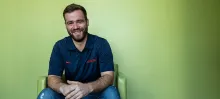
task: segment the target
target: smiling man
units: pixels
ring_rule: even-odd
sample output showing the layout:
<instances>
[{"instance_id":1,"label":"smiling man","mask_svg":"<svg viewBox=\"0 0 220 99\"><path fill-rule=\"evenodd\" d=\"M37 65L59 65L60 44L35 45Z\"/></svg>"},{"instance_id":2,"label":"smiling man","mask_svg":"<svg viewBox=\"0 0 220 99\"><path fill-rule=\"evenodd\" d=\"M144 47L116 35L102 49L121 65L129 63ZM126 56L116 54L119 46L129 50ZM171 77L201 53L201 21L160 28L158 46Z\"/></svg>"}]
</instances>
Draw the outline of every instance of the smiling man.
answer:
<instances>
[{"instance_id":1,"label":"smiling man","mask_svg":"<svg viewBox=\"0 0 220 99\"><path fill-rule=\"evenodd\" d=\"M63 12L63 16L65 21L65 25L69 36L62 39L56 42L53 48L52 53L50 58L48 76L48 88L46 88L39 94L38 99L120 99L118 91L116 87L112 86L114 78L114 74L113 57L111 49L109 43L103 38L88 33L89 19L88 21L86 9L80 5L74 4L70 4L65 8ZM65 71L65 82L61 78L64 71Z\"/></svg>"}]
</instances>

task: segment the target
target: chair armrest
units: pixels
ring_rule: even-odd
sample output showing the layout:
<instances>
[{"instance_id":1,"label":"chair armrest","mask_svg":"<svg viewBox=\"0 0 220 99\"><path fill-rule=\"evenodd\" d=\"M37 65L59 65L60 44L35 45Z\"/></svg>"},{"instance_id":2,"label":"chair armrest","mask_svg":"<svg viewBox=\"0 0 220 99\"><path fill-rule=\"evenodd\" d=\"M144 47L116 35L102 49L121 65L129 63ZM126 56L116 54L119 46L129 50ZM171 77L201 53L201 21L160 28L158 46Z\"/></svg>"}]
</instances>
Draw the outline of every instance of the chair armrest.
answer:
<instances>
[{"instance_id":1,"label":"chair armrest","mask_svg":"<svg viewBox=\"0 0 220 99\"><path fill-rule=\"evenodd\" d=\"M127 99L127 80L125 76L121 73L119 71L118 76L118 88L120 95L121 99Z\"/></svg>"},{"instance_id":2,"label":"chair armrest","mask_svg":"<svg viewBox=\"0 0 220 99\"><path fill-rule=\"evenodd\" d=\"M46 89L46 84L47 76L40 76L37 81L37 96L45 87Z\"/></svg>"}]
</instances>

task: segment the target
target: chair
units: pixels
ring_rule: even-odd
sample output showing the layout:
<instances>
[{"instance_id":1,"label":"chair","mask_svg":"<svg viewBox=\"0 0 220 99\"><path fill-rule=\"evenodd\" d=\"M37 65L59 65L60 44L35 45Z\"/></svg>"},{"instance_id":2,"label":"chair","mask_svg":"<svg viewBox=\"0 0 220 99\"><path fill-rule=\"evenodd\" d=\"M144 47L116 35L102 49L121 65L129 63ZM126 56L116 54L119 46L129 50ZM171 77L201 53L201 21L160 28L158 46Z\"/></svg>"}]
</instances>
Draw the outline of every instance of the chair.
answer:
<instances>
[{"instance_id":1,"label":"chair","mask_svg":"<svg viewBox=\"0 0 220 99\"><path fill-rule=\"evenodd\" d=\"M121 99L127 99L127 89L126 85L127 87L127 82L125 77L122 73L118 72L118 66L116 63L114 66L114 71L115 69L114 74L115 74L114 77L114 87L115 85L118 89L120 94ZM38 78L37 83L37 95L45 88L47 87L47 76L42 76Z\"/></svg>"}]
</instances>

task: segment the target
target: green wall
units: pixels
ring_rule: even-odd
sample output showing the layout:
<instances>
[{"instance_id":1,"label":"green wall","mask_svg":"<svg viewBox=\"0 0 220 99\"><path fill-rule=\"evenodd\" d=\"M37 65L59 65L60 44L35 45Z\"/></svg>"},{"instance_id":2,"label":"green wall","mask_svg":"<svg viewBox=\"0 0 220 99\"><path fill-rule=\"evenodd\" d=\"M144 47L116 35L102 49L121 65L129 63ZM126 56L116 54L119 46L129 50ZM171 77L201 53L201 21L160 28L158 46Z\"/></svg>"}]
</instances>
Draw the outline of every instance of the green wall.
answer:
<instances>
[{"instance_id":1,"label":"green wall","mask_svg":"<svg viewBox=\"0 0 220 99\"><path fill-rule=\"evenodd\" d=\"M87 9L90 22L89 31L94 34L101 36L107 39L111 45L113 51L115 64L118 62L120 71L125 74L128 79L128 99L220 99L220 79L219 74L220 70L219 59L219 41L220 9L218 0L139 0L75 0L75 2L83 5ZM67 35L63 22L62 13L65 6L73 2L73 0L68 0L64 1L60 0L1 0L0 3L0 57L0 80L0 99L32 99L36 98L36 81L38 76L47 75L49 57L54 43Z\"/></svg>"}]
</instances>

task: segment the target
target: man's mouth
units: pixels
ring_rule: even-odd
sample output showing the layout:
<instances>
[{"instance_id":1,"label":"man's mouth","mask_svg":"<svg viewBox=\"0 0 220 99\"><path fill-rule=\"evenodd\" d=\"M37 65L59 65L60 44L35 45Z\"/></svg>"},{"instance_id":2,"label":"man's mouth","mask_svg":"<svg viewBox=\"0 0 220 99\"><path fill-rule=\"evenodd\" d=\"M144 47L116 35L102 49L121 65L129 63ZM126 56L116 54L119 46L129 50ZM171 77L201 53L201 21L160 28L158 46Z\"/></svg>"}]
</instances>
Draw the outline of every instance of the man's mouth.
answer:
<instances>
[{"instance_id":1,"label":"man's mouth","mask_svg":"<svg viewBox=\"0 0 220 99\"><path fill-rule=\"evenodd\" d=\"M71 34L81 34L82 31L72 31Z\"/></svg>"}]
</instances>

